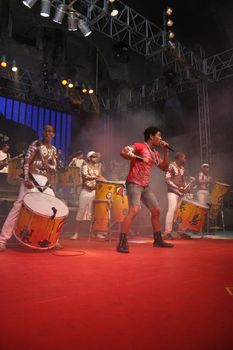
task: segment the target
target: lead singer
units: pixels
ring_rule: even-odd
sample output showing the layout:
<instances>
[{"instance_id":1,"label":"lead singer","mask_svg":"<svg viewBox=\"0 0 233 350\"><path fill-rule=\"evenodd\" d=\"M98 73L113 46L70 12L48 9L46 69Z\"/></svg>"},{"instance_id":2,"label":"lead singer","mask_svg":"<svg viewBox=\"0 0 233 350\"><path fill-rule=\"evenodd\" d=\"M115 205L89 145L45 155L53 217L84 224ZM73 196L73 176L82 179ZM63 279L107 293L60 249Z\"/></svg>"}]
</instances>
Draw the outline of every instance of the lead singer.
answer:
<instances>
[{"instance_id":1,"label":"lead singer","mask_svg":"<svg viewBox=\"0 0 233 350\"><path fill-rule=\"evenodd\" d=\"M144 132L144 143L135 143L129 146L124 147L120 153L122 157L130 161L130 170L127 178L126 185L129 204L129 208L128 213L122 224L121 229L120 239L116 249L121 253L129 253L127 238L127 235L136 216L139 213L141 201L144 203L151 213L151 221L153 229L153 234L154 238L153 247L172 248L172 244L164 242L161 235L160 214L160 208L156 196L150 188L150 178L152 167L154 164L163 171L168 171L169 156L168 145L165 141L162 141L160 129L154 126L150 126ZM164 150L164 156L162 160L159 152L154 149L158 146L162 147Z\"/></svg>"}]
</instances>

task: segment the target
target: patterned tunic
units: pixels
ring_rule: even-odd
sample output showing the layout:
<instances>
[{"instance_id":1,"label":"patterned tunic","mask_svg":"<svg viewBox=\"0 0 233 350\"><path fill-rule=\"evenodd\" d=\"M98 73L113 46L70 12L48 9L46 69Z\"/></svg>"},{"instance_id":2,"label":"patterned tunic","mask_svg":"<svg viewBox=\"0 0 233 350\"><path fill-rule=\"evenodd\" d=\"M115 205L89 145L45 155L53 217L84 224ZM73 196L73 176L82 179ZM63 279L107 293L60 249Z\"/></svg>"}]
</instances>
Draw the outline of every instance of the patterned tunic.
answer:
<instances>
[{"instance_id":1,"label":"patterned tunic","mask_svg":"<svg viewBox=\"0 0 233 350\"><path fill-rule=\"evenodd\" d=\"M101 170L97 164L95 168L88 163L86 163L82 166L81 171L83 183L83 188L84 188L90 191L95 190L96 186L96 181L99 175L100 177L101 173Z\"/></svg>"},{"instance_id":2,"label":"patterned tunic","mask_svg":"<svg viewBox=\"0 0 233 350\"><path fill-rule=\"evenodd\" d=\"M178 166L176 162L174 160L174 162L170 164L165 176L165 181L167 184L167 188L168 192L171 192L176 194L180 196L184 194L179 191L180 186L181 187L183 187L185 186L184 175L185 171L183 166Z\"/></svg>"},{"instance_id":3,"label":"patterned tunic","mask_svg":"<svg viewBox=\"0 0 233 350\"><path fill-rule=\"evenodd\" d=\"M55 172L56 168L56 149L52 144L49 148L42 144L41 140L36 140L30 145L28 149L25 157L24 168L24 180L28 180L29 176L29 172L46 176L48 174L48 170L51 173ZM49 164L49 169L45 168L44 164L42 159L47 160Z\"/></svg>"}]
</instances>

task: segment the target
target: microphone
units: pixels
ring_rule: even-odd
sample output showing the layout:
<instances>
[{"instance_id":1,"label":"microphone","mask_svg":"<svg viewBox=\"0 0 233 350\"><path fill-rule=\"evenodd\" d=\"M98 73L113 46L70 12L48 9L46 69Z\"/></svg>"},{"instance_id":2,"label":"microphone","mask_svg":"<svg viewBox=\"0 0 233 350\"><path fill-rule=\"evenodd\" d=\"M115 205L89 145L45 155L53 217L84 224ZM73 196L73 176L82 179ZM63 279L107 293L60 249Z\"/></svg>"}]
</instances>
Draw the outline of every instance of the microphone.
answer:
<instances>
[{"instance_id":1,"label":"microphone","mask_svg":"<svg viewBox=\"0 0 233 350\"><path fill-rule=\"evenodd\" d=\"M171 148L171 147L167 145L168 146L165 146L166 149L167 147L170 151L175 152L175 150Z\"/></svg>"},{"instance_id":2,"label":"microphone","mask_svg":"<svg viewBox=\"0 0 233 350\"><path fill-rule=\"evenodd\" d=\"M168 144L164 146L163 147L168 149L173 152L175 152L174 148L173 150ZM166 142L167 141L161 140L162 143L162 141Z\"/></svg>"}]
</instances>

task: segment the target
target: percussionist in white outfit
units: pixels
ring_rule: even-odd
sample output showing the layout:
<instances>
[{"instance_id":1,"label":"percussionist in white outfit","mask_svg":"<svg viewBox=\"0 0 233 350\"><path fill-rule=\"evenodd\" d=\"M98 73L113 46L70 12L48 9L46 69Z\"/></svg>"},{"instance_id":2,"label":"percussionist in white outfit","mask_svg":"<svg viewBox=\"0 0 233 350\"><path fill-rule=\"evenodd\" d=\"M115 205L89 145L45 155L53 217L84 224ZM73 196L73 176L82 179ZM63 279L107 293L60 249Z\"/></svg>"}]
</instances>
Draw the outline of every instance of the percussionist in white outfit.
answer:
<instances>
[{"instance_id":1,"label":"percussionist in white outfit","mask_svg":"<svg viewBox=\"0 0 233 350\"><path fill-rule=\"evenodd\" d=\"M209 164L205 163L201 165L201 170L198 175L198 184L197 199L199 203L200 204L205 206L209 204L210 202L210 185L213 184L214 180L213 179L209 174Z\"/></svg>"}]
</instances>

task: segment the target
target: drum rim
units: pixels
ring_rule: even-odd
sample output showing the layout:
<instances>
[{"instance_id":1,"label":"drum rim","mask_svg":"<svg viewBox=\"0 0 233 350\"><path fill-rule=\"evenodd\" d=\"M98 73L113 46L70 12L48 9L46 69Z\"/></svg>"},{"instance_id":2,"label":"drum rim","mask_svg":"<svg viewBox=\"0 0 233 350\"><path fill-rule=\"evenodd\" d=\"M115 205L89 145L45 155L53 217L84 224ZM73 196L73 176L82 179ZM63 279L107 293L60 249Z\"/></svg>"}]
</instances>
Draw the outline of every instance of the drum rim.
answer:
<instances>
[{"instance_id":1,"label":"drum rim","mask_svg":"<svg viewBox=\"0 0 233 350\"><path fill-rule=\"evenodd\" d=\"M209 209L209 206L202 205L197 202L186 199L182 199L181 204L182 202L182 201L189 202L187 203L191 204L189 203L194 204L198 207L205 209Z\"/></svg>"},{"instance_id":2,"label":"drum rim","mask_svg":"<svg viewBox=\"0 0 233 350\"><path fill-rule=\"evenodd\" d=\"M57 241L52 245L48 247L36 247L28 244L20 240L18 236L16 234L14 229L13 233L18 242L19 242L23 245L28 247L32 249L39 250L48 250L54 248L54 247L59 240L58 238Z\"/></svg>"},{"instance_id":3,"label":"drum rim","mask_svg":"<svg viewBox=\"0 0 233 350\"><path fill-rule=\"evenodd\" d=\"M230 187L230 185L225 183L223 183L219 181L215 181L215 184L218 184L223 185L227 187Z\"/></svg>"},{"instance_id":4,"label":"drum rim","mask_svg":"<svg viewBox=\"0 0 233 350\"><path fill-rule=\"evenodd\" d=\"M25 204L24 199L27 195L36 194L40 194L41 196L41 194L55 198L61 202L66 206L67 210L67 215L59 216L55 216L55 218L53 219L60 218L58 219L62 218L66 218L69 214L69 209L67 205L58 198L54 196L50 195L46 193L32 192L28 192L30 193L26 193L23 198L23 206L24 206L29 210L36 214L46 218L49 218L50 216L43 214L40 213L31 209L28 205Z\"/></svg>"},{"instance_id":5,"label":"drum rim","mask_svg":"<svg viewBox=\"0 0 233 350\"><path fill-rule=\"evenodd\" d=\"M97 184L98 183L102 182L108 184L115 184L124 185L125 183L125 181L117 181L103 180L96 179Z\"/></svg>"}]
</instances>

